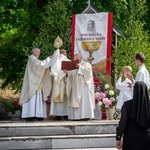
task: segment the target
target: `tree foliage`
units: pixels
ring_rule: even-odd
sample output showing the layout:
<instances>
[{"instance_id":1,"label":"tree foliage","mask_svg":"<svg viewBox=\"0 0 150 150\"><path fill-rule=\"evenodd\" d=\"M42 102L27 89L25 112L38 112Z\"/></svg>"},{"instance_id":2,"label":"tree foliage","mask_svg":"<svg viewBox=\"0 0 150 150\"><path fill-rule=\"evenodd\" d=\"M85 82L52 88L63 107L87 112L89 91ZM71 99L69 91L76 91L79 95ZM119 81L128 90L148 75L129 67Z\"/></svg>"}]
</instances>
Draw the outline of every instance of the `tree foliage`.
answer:
<instances>
[{"instance_id":1,"label":"tree foliage","mask_svg":"<svg viewBox=\"0 0 150 150\"><path fill-rule=\"evenodd\" d=\"M127 39L121 38L119 39L118 43L118 47L115 49L113 57L114 63L115 63L116 73L119 74L121 70L121 67L128 65L130 65L133 69L133 71L134 77L136 73L138 68L135 66L134 61L135 53L138 52L142 52L145 54L146 58L146 62L147 66L149 66L149 62L150 56L149 52L150 50L149 37L148 32L144 30L144 28L145 22L143 18L146 12L146 1L144 0L143 1L137 0L130 0L128 4L128 12L130 12L129 18L127 20L129 21L125 21L125 25L126 31L125 29L125 34L128 35Z\"/></svg>"},{"instance_id":2,"label":"tree foliage","mask_svg":"<svg viewBox=\"0 0 150 150\"><path fill-rule=\"evenodd\" d=\"M6 88L5 87L10 84L11 85L13 89L20 89L21 81L22 78L24 73L25 67L29 53L29 49L31 48L33 40L38 33L39 31L39 27L41 23L40 21L41 17L40 15L42 11L42 4L46 2L45 1L39 0L31 1L33 0L21 0L23 1L15 0L11 0L7 1L3 0L0 4L0 14L1 18L0 23L0 69L1 67L0 74L0 78L4 81L2 85L2 88ZM42 2L40 6L36 5Z\"/></svg>"},{"instance_id":3,"label":"tree foliage","mask_svg":"<svg viewBox=\"0 0 150 150\"><path fill-rule=\"evenodd\" d=\"M69 42L70 36L71 19L70 2L67 0L58 0L56 1L49 1L47 5L45 7L44 12L42 15L42 24L40 28L40 32L36 38L33 42L33 47L40 47L41 49L41 58L48 56L53 53L53 52L56 48L54 46L54 41L57 37L58 36L63 39L63 46L62 48L66 49L69 53L70 49L70 40Z\"/></svg>"},{"instance_id":4,"label":"tree foliage","mask_svg":"<svg viewBox=\"0 0 150 150\"><path fill-rule=\"evenodd\" d=\"M54 39L59 35L63 39L64 43L62 48L66 49L69 54L70 48L70 38L71 16L73 14L77 14L82 12L86 5L88 0L22 0L1 0L0 3L0 70L0 78L4 81L1 88L5 88L7 85L11 85L12 88L20 90L21 85L28 57L33 46L41 48L41 59L44 59L51 54L56 49L53 45ZM108 12L113 12L114 24L118 26L123 32L128 39L120 38L119 37L118 46L113 52L114 63L116 68L116 72L119 72L121 67L125 65L129 65L134 66L134 56L135 52L140 51L145 52L147 60L147 65L149 61L149 33L148 35L150 22L148 13L150 12L149 5L150 7L150 2L147 0L93 0L90 1L97 6L101 11ZM134 67L134 73L137 71Z\"/></svg>"}]
</instances>

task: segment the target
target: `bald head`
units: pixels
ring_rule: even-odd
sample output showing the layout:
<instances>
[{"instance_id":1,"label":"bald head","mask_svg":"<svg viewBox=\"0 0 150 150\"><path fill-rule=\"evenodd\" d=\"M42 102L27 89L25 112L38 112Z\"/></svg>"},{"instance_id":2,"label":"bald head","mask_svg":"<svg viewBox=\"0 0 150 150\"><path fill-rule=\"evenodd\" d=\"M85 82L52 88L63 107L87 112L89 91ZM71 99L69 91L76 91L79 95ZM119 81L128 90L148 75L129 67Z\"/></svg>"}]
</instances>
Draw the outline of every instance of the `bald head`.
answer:
<instances>
[{"instance_id":1,"label":"bald head","mask_svg":"<svg viewBox=\"0 0 150 150\"><path fill-rule=\"evenodd\" d=\"M82 56L79 54L75 54L74 56L74 60L79 60L79 64L82 60Z\"/></svg>"}]
</instances>

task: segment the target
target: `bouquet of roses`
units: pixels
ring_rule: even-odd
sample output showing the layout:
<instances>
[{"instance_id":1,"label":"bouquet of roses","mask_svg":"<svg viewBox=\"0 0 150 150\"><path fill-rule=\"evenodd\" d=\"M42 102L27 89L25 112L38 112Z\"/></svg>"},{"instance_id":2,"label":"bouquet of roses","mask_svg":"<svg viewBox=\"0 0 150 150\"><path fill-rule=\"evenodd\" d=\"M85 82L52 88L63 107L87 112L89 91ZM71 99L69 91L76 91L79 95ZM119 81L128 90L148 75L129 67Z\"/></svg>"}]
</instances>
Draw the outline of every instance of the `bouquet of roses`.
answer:
<instances>
[{"instance_id":1,"label":"bouquet of roses","mask_svg":"<svg viewBox=\"0 0 150 150\"><path fill-rule=\"evenodd\" d=\"M113 86L110 84L105 83L107 82L107 78L106 80L103 75L102 77L101 75L99 84L95 85L95 101L100 107L105 108L112 108L116 105L117 101L115 97L116 97L116 94L115 94Z\"/></svg>"}]
</instances>

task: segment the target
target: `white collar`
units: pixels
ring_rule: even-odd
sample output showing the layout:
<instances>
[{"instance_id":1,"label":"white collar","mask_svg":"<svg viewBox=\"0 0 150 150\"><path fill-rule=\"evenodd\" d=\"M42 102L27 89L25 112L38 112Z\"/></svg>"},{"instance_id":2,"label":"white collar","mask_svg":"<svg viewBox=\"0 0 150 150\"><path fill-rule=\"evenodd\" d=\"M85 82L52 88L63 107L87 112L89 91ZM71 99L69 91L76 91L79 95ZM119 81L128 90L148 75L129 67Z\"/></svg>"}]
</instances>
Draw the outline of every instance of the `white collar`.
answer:
<instances>
[{"instance_id":1,"label":"white collar","mask_svg":"<svg viewBox=\"0 0 150 150\"><path fill-rule=\"evenodd\" d=\"M144 63L143 65L139 66L139 69L143 68L144 67L145 67Z\"/></svg>"}]
</instances>

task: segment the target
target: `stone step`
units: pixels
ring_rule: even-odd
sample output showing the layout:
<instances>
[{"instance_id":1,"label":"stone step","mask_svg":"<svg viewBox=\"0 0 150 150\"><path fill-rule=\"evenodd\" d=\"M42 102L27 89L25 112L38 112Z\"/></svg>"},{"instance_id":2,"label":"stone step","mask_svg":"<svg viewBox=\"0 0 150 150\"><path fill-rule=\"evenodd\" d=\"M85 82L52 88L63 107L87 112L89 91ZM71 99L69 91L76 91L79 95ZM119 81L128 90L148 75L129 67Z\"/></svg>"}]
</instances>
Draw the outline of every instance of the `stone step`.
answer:
<instances>
[{"instance_id":1,"label":"stone step","mask_svg":"<svg viewBox=\"0 0 150 150\"><path fill-rule=\"evenodd\" d=\"M40 122L34 122L16 121L17 122L6 121L0 122L0 136L3 137L24 136L36 136L63 135L79 135L106 134L115 134L116 130L116 127L118 123L118 121L110 121L106 120L104 121L92 120L90 121L58 121L52 122L48 121Z\"/></svg>"},{"instance_id":2,"label":"stone step","mask_svg":"<svg viewBox=\"0 0 150 150\"><path fill-rule=\"evenodd\" d=\"M75 150L116 150L116 148L82 148L84 149L80 148L82 149L72 149ZM73 150L71 149L56 149L59 150ZM41 149L44 150L57 150L55 149Z\"/></svg>"},{"instance_id":3,"label":"stone step","mask_svg":"<svg viewBox=\"0 0 150 150\"><path fill-rule=\"evenodd\" d=\"M114 148L115 146L115 134L102 134L98 135L71 135L53 136L32 136L14 137L0 137L0 148L4 150L5 149L16 149L14 150L21 149L44 149L74 149L81 148L79 149L88 148Z\"/></svg>"}]
</instances>

